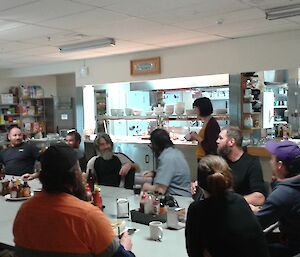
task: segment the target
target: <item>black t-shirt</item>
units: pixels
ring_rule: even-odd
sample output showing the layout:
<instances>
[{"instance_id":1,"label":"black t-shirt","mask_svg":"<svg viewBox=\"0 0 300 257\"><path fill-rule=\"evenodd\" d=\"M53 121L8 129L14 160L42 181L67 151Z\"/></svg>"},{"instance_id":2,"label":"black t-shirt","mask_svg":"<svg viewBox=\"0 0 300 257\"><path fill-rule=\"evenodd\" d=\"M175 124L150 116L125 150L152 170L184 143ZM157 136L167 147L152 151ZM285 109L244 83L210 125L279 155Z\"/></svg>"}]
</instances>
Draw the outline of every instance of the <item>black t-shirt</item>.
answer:
<instances>
[{"instance_id":1,"label":"black t-shirt","mask_svg":"<svg viewBox=\"0 0 300 257\"><path fill-rule=\"evenodd\" d=\"M261 228L257 220L245 200L238 194L231 192L227 192L223 198L219 200L215 200L211 198L193 202L188 209L185 234L186 238L186 246L189 257L203 257L203 250L207 249L213 257L267 257L269 256L266 242Z\"/></svg>"},{"instance_id":2,"label":"black t-shirt","mask_svg":"<svg viewBox=\"0 0 300 257\"><path fill-rule=\"evenodd\" d=\"M121 177L119 174L121 167L121 163L118 157L114 155L113 155L112 159L108 160L104 160L100 155L95 161L94 166L97 178L97 180L98 184L102 185L119 187Z\"/></svg>"},{"instance_id":3,"label":"black t-shirt","mask_svg":"<svg viewBox=\"0 0 300 257\"><path fill-rule=\"evenodd\" d=\"M38 160L40 155L39 150L35 145L27 143L22 143L22 144L16 147L10 147L0 152L0 162L4 164L5 168L5 173L8 175L13 175L20 176L26 173L33 173L34 171L34 164L36 160Z\"/></svg>"},{"instance_id":4,"label":"black t-shirt","mask_svg":"<svg viewBox=\"0 0 300 257\"><path fill-rule=\"evenodd\" d=\"M254 192L259 192L266 196L267 194L266 189L263 178L262 169L258 158L250 155L245 152L238 161L232 162L228 159L227 161L232 171L235 192L242 195L246 195L250 194Z\"/></svg>"}]
</instances>

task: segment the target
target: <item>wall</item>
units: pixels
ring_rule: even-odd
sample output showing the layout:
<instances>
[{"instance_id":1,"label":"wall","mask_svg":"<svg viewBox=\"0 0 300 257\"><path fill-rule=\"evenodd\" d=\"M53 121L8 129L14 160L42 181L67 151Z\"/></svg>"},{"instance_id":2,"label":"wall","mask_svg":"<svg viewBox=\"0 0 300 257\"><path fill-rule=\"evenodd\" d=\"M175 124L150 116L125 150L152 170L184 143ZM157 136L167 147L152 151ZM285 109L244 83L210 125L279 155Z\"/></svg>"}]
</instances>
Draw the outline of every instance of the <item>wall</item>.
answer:
<instances>
[{"instance_id":1,"label":"wall","mask_svg":"<svg viewBox=\"0 0 300 257\"><path fill-rule=\"evenodd\" d=\"M52 75L47 75L49 76L38 76L34 77L18 78L1 78L0 76L0 93L7 93L10 87L14 86L14 87L18 86L22 84L31 85L39 85L43 87L44 89L44 95L47 97L55 96L57 95L56 84L56 76Z\"/></svg>"},{"instance_id":2,"label":"wall","mask_svg":"<svg viewBox=\"0 0 300 257\"><path fill-rule=\"evenodd\" d=\"M298 67L300 63L300 54L299 50L300 40L300 30L287 32L270 34L230 40L173 48L122 55L91 59L86 60L86 64L89 68L89 75L83 79L79 75L80 68L83 64L82 61L75 61L65 62L49 65L42 65L35 67L25 68L3 71L0 75L0 77L19 77L55 74L76 72L76 86L80 86L88 84L97 84L117 82L136 81L185 76L204 75L222 73L234 73L246 71L251 71L275 69L285 69ZM130 76L130 60L150 57L161 56L162 68L162 74L137 77Z\"/></svg>"}]
</instances>

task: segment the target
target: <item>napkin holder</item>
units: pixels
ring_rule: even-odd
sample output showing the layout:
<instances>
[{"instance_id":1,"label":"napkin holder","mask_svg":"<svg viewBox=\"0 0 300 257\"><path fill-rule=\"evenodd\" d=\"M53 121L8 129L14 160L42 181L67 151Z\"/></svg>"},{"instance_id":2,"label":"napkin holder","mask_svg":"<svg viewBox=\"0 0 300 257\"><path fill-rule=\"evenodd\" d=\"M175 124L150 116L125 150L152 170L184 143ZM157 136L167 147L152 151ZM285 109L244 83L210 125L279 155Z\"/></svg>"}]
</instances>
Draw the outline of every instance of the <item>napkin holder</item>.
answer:
<instances>
[{"instance_id":1,"label":"napkin holder","mask_svg":"<svg viewBox=\"0 0 300 257\"><path fill-rule=\"evenodd\" d=\"M152 221L160 221L163 223L165 223L167 220L167 216L166 212L165 214L154 215L156 214L146 214L141 212L137 210L131 210L131 221L134 222L143 224L148 225Z\"/></svg>"},{"instance_id":2,"label":"napkin holder","mask_svg":"<svg viewBox=\"0 0 300 257\"><path fill-rule=\"evenodd\" d=\"M185 208L175 207L168 207L167 214L167 227L172 229L176 229L177 230L185 227L185 217L186 211L185 213Z\"/></svg>"}]
</instances>

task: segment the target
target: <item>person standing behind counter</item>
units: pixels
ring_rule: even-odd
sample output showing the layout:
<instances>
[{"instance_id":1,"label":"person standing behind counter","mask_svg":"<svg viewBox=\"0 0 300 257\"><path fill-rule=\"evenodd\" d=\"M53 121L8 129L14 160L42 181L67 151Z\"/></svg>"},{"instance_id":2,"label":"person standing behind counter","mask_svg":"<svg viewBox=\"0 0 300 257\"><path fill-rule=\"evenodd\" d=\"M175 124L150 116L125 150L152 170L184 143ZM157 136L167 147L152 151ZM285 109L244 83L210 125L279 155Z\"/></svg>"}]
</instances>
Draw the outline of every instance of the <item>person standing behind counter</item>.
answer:
<instances>
[{"instance_id":1,"label":"person standing behind counter","mask_svg":"<svg viewBox=\"0 0 300 257\"><path fill-rule=\"evenodd\" d=\"M204 193L204 199L199 201L195 201L190 205L188 210L185 234L186 238L186 247L189 257L225 256L228 257L268 257L269 255L266 241L264 237L263 232L257 220L243 197L230 190L233 182L229 167L225 160L218 156L209 155L200 160L198 168L198 177L199 185Z\"/></svg>"},{"instance_id":2,"label":"person standing behind counter","mask_svg":"<svg viewBox=\"0 0 300 257\"><path fill-rule=\"evenodd\" d=\"M5 174L10 175L21 176L27 173L30 174L34 173L34 169L35 161L39 160L40 154L39 149L33 144L23 142L23 135L19 126L13 125L8 128L8 133L7 137L9 141L9 145L7 149L2 150L0 153L0 163L4 164L5 168Z\"/></svg>"},{"instance_id":3,"label":"person standing behind counter","mask_svg":"<svg viewBox=\"0 0 300 257\"><path fill-rule=\"evenodd\" d=\"M186 160L183 155L179 150L175 148L173 143L170 138L168 132L163 129L156 129L151 133L150 138L151 144L155 155L158 159L158 167L156 172L147 172L144 176L154 176L154 180L152 185L148 183L144 183L142 189L144 191L150 191L154 192L157 191L163 194L167 193L173 195L187 196L191 196L190 187L190 170Z\"/></svg>"},{"instance_id":4,"label":"person standing behind counter","mask_svg":"<svg viewBox=\"0 0 300 257\"><path fill-rule=\"evenodd\" d=\"M198 134L195 132L190 132L191 140L195 140L198 141L198 146L196 152L196 156L198 161L206 155L211 154L217 154L217 145L216 141L220 132L220 127L218 123L214 117L212 117L213 109L212 103L209 98L205 97L201 97L194 101L193 106L196 110L197 114L197 118L203 122L203 125L201 129Z\"/></svg>"}]
</instances>

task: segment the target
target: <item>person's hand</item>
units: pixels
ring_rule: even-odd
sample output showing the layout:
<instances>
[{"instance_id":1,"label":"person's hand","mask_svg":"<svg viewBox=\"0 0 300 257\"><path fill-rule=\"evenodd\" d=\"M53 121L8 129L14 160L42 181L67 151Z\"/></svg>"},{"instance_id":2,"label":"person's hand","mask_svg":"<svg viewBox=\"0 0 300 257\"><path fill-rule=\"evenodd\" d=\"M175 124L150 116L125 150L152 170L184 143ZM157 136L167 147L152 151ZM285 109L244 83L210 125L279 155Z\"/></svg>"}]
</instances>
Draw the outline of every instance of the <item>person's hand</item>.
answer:
<instances>
[{"instance_id":1,"label":"person's hand","mask_svg":"<svg viewBox=\"0 0 300 257\"><path fill-rule=\"evenodd\" d=\"M121 168L119 174L121 176L126 176L130 170L132 166L130 163L125 163Z\"/></svg>"},{"instance_id":2,"label":"person's hand","mask_svg":"<svg viewBox=\"0 0 300 257\"><path fill-rule=\"evenodd\" d=\"M192 182L191 183L191 191L192 195L196 194L198 185L198 181L197 180Z\"/></svg>"},{"instance_id":3,"label":"person's hand","mask_svg":"<svg viewBox=\"0 0 300 257\"><path fill-rule=\"evenodd\" d=\"M21 176L21 178L24 182L25 180L27 181L32 180L38 177L39 176L39 172L36 172L32 174L28 173L26 173Z\"/></svg>"},{"instance_id":4,"label":"person's hand","mask_svg":"<svg viewBox=\"0 0 300 257\"><path fill-rule=\"evenodd\" d=\"M191 133L190 131L191 140L195 140L199 141L203 140L201 138L196 132L192 131Z\"/></svg>"},{"instance_id":5,"label":"person's hand","mask_svg":"<svg viewBox=\"0 0 300 257\"><path fill-rule=\"evenodd\" d=\"M131 251L132 247L132 243L131 238L128 234L127 230L126 232L122 233L121 239L120 240L120 244L126 249L124 250Z\"/></svg>"},{"instance_id":6,"label":"person's hand","mask_svg":"<svg viewBox=\"0 0 300 257\"><path fill-rule=\"evenodd\" d=\"M152 171L145 171L143 174L144 177L154 177L154 172Z\"/></svg>"},{"instance_id":7,"label":"person's hand","mask_svg":"<svg viewBox=\"0 0 300 257\"><path fill-rule=\"evenodd\" d=\"M259 206L255 206L251 204L249 204L250 207L253 213L255 214L259 211L261 207Z\"/></svg>"}]
</instances>

